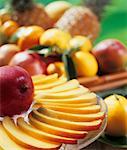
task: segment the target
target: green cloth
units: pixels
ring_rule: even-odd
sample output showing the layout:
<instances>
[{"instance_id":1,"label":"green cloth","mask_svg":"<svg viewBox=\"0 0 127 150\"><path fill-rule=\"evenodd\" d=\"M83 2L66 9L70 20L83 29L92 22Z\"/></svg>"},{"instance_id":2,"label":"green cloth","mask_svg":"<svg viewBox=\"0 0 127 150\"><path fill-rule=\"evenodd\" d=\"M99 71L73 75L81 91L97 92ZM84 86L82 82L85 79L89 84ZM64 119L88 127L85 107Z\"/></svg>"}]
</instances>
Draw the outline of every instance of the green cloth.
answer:
<instances>
[{"instance_id":1,"label":"green cloth","mask_svg":"<svg viewBox=\"0 0 127 150\"><path fill-rule=\"evenodd\" d=\"M112 94L119 94L127 97L127 86L125 86L115 89L104 91L103 92L99 92L97 93L99 96L104 98Z\"/></svg>"},{"instance_id":2,"label":"green cloth","mask_svg":"<svg viewBox=\"0 0 127 150\"><path fill-rule=\"evenodd\" d=\"M101 27L102 29L100 35L100 36L96 41L96 43L104 39L109 38L114 38L118 39L123 42L123 43L127 45L127 1L125 0L112 0L111 4L106 7L104 12L103 15L101 23Z\"/></svg>"}]
</instances>

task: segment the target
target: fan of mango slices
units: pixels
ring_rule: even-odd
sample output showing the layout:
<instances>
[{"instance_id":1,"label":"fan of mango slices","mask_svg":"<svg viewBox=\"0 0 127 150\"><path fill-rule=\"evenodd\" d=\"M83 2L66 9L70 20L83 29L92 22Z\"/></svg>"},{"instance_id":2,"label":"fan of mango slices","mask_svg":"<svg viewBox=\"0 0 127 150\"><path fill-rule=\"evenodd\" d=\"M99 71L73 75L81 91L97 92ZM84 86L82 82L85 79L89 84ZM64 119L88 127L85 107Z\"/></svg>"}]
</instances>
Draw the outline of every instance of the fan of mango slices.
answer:
<instances>
[{"instance_id":1,"label":"fan of mango slices","mask_svg":"<svg viewBox=\"0 0 127 150\"><path fill-rule=\"evenodd\" d=\"M53 74L48 76L42 75L37 75L32 77L33 82L35 90L34 97L34 102L33 107L29 113L27 113L26 117L18 117L15 119L9 117L5 117L0 123L0 150L35 150L41 149L46 150L46 149L50 150L59 149L62 143L69 144L77 144L78 139L82 139L86 137L90 131L98 130L100 127L105 116L105 113L101 110L101 106L98 103L98 99L95 93L89 91L89 89L84 87L80 86L79 82L75 79L68 81L64 76L58 77L58 74Z\"/></svg>"}]
</instances>

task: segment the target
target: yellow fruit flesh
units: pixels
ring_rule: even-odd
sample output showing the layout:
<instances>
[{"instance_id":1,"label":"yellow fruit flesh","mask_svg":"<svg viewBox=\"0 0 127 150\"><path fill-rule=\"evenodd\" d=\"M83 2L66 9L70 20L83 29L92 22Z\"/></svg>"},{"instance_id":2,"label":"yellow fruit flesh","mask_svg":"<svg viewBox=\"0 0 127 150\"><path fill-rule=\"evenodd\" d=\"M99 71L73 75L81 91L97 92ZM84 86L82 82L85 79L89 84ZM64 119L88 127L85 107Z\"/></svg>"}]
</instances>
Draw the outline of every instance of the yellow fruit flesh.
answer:
<instances>
[{"instance_id":1,"label":"yellow fruit flesh","mask_svg":"<svg viewBox=\"0 0 127 150\"><path fill-rule=\"evenodd\" d=\"M0 121L0 146L2 150L27 150L27 149L22 147L14 142L8 135L1 123Z\"/></svg>"},{"instance_id":2,"label":"yellow fruit flesh","mask_svg":"<svg viewBox=\"0 0 127 150\"><path fill-rule=\"evenodd\" d=\"M32 116L38 120L48 124L62 128L75 130L80 131L92 131L90 130L98 129L102 121L99 118L93 121L89 122L75 122L72 120L67 119L69 118L65 119L64 117L59 118L61 117L56 117L56 114L55 117L47 114L43 112L44 113L41 113L37 111L33 111L32 114ZM80 116L75 116L78 117Z\"/></svg>"},{"instance_id":3,"label":"yellow fruit flesh","mask_svg":"<svg viewBox=\"0 0 127 150\"><path fill-rule=\"evenodd\" d=\"M89 103L77 104L65 104L59 103L45 102L44 103L42 102L40 103L36 103L36 105L39 105L41 107L45 106L43 105L50 106L57 106L69 108L80 108L89 106L96 105L96 102L91 103L93 102ZM40 107L38 107L38 108L39 108Z\"/></svg>"},{"instance_id":4,"label":"yellow fruit flesh","mask_svg":"<svg viewBox=\"0 0 127 150\"><path fill-rule=\"evenodd\" d=\"M34 76L36 77L32 77L33 83L35 86L43 84L48 84L48 83L56 81L58 78L58 74L51 74L53 75L45 76L40 75L40 77L38 74L38 77Z\"/></svg>"},{"instance_id":5,"label":"yellow fruit flesh","mask_svg":"<svg viewBox=\"0 0 127 150\"><path fill-rule=\"evenodd\" d=\"M0 150L4 150L1 146L0 149ZM9 148L9 150L10 150L10 149Z\"/></svg>"},{"instance_id":6,"label":"yellow fruit flesh","mask_svg":"<svg viewBox=\"0 0 127 150\"><path fill-rule=\"evenodd\" d=\"M54 103L69 104L77 104L92 103L97 103L97 98L96 94L92 93L86 93L88 94L84 94L84 95L73 98L59 99L49 99L39 98L35 98L35 102L40 103L45 103L43 104L52 103L50 102Z\"/></svg>"},{"instance_id":7,"label":"yellow fruit flesh","mask_svg":"<svg viewBox=\"0 0 127 150\"><path fill-rule=\"evenodd\" d=\"M75 114L84 114L95 113L100 112L100 106L98 105L89 106L80 108L72 108L68 107L70 108L61 106L56 106L48 105L44 104L43 107L48 109L55 110L57 111L70 113Z\"/></svg>"},{"instance_id":8,"label":"yellow fruit flesh","mask_svg":"<svg viewBox=\"0 0 127 150\"><path fill-rule=\"evenodd\" d=\"M46 75L40 74L38 75L34 75L31 77L34 83L35 80L35 82L46 77Z\"/></svg>"},{"instance_id":9,"label":"yellow fruit flesh","mask_svg":"<svg viewBox=\"0 0 127 150\"><path fill-rule=\"evenodd\" d=\"M61 145L58 143L54 143L50 141L50 142L43 139L41 140L37 140L37 139L30 136L18 128L16 126L12 120L8 117L5 117L2 123L3 123L3 125L5 129L11 138L17 143L27 148L37 148L48 149L52 149L57 148Z\"/></svg>"},{"instance_id":10,"label":"yellow fruit flesh","mask_svg":"<svg viewBox=\"0 0 127 150\"><path fill-rule=\"evenodd\" d=\"M25 132L30 135L36 138L42 140L40 139L45 139L49 141L64 143L71 144L75 144L77 140L72 138L67 138L59 136L58 136L44 132L44 131L39 130L36 128L32 126L25 122L23 118L18 118L17 123L19 127L20 128Z\"/></svg>"},{"instance_id":11,"label":"yellow fruit flesh","mask_svg":"<svg viewBox=\"0 0 127 150\"><path fill-rule=\"evenodd\" d=\"M68 80L64 77L62 77L58 79L53 82L45 84L36 85L35 88L35 90L40 90L49 89L59 85L63 84Z\"/></svg>"},{"instance_id":12,"label":"yellow fruit flesh","mask_svg":"<svg viewBox=\"0 0 127 150\"><path fill-rule=\"evenodd\" d=\"M43 92L54 93L58 93L67 91L75 89L79 87L79 82L77 80L73 79L74 80L71 80L61 85L59 85L50 89L41 90L37 90L35 91L35 95L39 95L38 94Z\"/></svg>"},{"instance_id":13,"label":"yellow fruit flesh","mask_svg":"<svg viewBox=\"0 0 127 150\"><path fill-rule=\"evenodd\" d=\"M59 119L67 120L71 121L80 122L85 122L94 121L99 119L103 119L104 115L104 113L102 112L95 113L93 114L94 113L88 114L74 114L62 112L57 111L49 109L41 108L39 108L38 111L39 112L44 115Z\"/></svg>"},{"instance_id":14,"label":"yellow fruit flesh","mask_svg":"<svg viewBox=\"0 0 127 150\"><path fill-rule=\"evenodd\" d=\"M72 98L76 98L74 97L79 96L89 92L90 91L86 88L79 87L79 88L73 90L57 93L50 93L42 92L36 96L35 95L35 99L42 98L43 98L46 99L44 98L51 99L59 99Z\"/></svg>"},{"instance_id":15,"label":"yellow fruit flesh","mask_svg":"<svg viewBox=\"0 0 127 150\"><path fill-rule=\"evenodd\" d=\"M85 131L78 131L70 129L57 127L58 126L53 126L49 124L42 122L35 118L33 114L32 116L30 113L29 117L29 121L32 125L41 130L48 133L55 135L62 136L62 137L75 138L77 139L85 137L87 134L87 132Z\"/></svg>"}]
</instances>

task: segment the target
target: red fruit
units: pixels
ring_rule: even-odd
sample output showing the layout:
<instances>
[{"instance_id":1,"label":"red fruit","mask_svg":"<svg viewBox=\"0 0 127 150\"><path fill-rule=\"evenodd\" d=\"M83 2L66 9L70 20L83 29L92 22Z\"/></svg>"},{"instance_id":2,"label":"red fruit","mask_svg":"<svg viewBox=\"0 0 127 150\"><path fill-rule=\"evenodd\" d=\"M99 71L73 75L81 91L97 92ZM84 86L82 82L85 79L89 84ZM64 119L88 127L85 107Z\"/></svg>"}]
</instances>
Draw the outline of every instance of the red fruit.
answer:
<instances>
[{"instance_id":1,"label":"red fruit","mask_svg":"<svg viewBox=\"0 0 127 150\"><path fill-rule=\"evenodd\" d=\"M47 67L50 63L59 62L57 61L62 61L61 58L61 56L59 55L50 55L52 56L42 57L41 58L47 65Z\"/></svg>"},{"instance_id":2,"label":"red fruit","mask_svg":"<svg viewBox=\"0 0 127 150\"><path fill-rule=\"evenodd\" d=\"M109 40L105 40L101 42L95 46L92 52L96 58L99 64L100 71L103 73L111 73L121 71L125 69L125 65L127 62L127 50L125 46L119 41L114 39L107 39Z\"/></svg>"},{"instance_id":3,"label":"red fruit","mask_svg":"<svg viewBox=\"0 0 127 150\"><path fill-rule=\"evenodd\" d=\"M18 46L14 44L6 44L0 47L0 66L8 65L9 62L14 55L18 52L20 51L18 50L20 50Z\"/></svg>"},{"instance_id":4,"label":"red fruit","mask_svg":"<svg viewBox=\"0 0 127 150\"><path fill-rule=\"evenodd\" d=\"M15 115L20 114L23 112L28 110L32 102L33 98L33 94L34 90L32 81L30 76L23 68L16 66L13 67L9 66L2 66L4 67L0 67L0 116L11 116Z\"/></svg>"},{"instance_id":5,"label":"red fruit","mask_svg":"<svg viewBox=\"0 0 127 150\"><path fill-rule=\"evenodd\" d=\"M45 74L46 72L46 63L40 59L39 55L35 54L30 54L26 51L18 53L11 59L11 60L9 64L9 65L14 66L16 65L21 67L28 71L28 72L31 76L34 75L41 74Z\"/></svg>"}]
</instances>

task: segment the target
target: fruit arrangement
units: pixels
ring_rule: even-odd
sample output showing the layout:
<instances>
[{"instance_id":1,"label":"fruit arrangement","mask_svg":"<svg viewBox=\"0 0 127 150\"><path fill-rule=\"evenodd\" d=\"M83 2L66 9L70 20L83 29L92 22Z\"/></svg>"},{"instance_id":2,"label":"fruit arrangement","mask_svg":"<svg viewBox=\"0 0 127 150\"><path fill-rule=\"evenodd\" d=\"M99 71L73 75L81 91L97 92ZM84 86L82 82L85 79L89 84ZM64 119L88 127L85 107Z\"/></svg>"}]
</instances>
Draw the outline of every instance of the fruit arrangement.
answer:
<instances>
[{"instance_id":1,"label":"fruit arrangement","mask_svg":"<svg viewBox=\"0 0 127 150\"><path fill-rule=\"evenodd\" d=\"M95 40L98 35L98 33L100 29L98 18L89 8L76 6L71 6L73 5L68 2L62 1L53 2L48 5L45 7L41 4L36 3L32 0L26 1L28 0L18 0L20 1L15 0L11 0L9 3L9 8L8 5L2 11L1 9L0 17L2 22L4 22L11 19L11 20L15 21L21 26L37 25L40 26L45 29L48 29L52 27L57 27L65 31L69 32L73 35L80 35L80 34L88 36L93 40ZM96 27L96 30L94 30L94 27ZM80 20L79 18L80 15Z\"/></svg>"},{"instance_id":2,"label":"fruit arrangement","mask_svg":"<svg viewBox=\"0 0 127 150\"><path fill-rule=\"evenodd\" d=\"M62 75L66 76L69 79L67 80L79 77L91 77L125 71L127 67L127 50L126 46L119 41L115 39L107 39L101 42L94 46L93 42L96 38L99 32L99 25L98 18L89 8L78 6L72 6L70 3L62 1L53 2L45 7L41 7L40 4L35 4L32 0L28 1L24 0L22 3L22 0L18 1L12 0L10 2L9 8L5 8L1 11L0 16L1 20L0 33L0 46L0 66L8 65L13 66L17 65L22 67L29 72L30 75L43 74L49 74L58 73L60 77ZM32 14L38 14L38 18ZM30 16L34 16L30 20ZM40 19L40 22L36 21ZM11 9L13 11L8 11ZM46 20L43 18L48 18ZM96 30L93 29L96 27ZM49 23L45 22L48 21Z\"/></svg>"},{"instance_id":3,"label":"fruit arrangement","mask_svg":"<svg viewBox=\"0 0 127 150\"><path fill-rule=\"evenodd\" d=\"M0 123L0 147L3 149L22 149L20 150L29 149L59 149L62 143L69 144L76 144L78 139L81 139L87 137L88 133L99 129L105 117L105 112L101 110L101 105L98 104L98 100L97 96L86 88L80 86L79 82L75 79L68 81L64 76L58 77L58 74L53 74L48 76L40 75L32 76L32 80L28 73L22 68L17 66L12 67L10 66L4 66L0 68L1 73L0 76L0 92L2 93L1 97L0 106L0 115L2 119Z\"/></svg>"},{"instance_id":4,"label":"fruit arrangement","mask_svg":"<svg viewBox=\"0 0 127 150\"><path fill-rule=\"evenodd\" d=\"M105 74L118 72L126 70L127 56L127 51L126 46L119 41L114 39L108 39L103 41L99 43L93 47L92 41L88 38L80 35L72 37L69 32L66 32L59 29L53 28L49 29L45 31L42 27L33 25L33 26L27 26L18 27L17 25L14 31L14 21L8 21L1 25L2 32L8 36L8 43L10 44L5 44L0 47L0 66L6 65L10 65L12 66L17 65L22 67L28 71L30 75L43 74L47 74L58 73L60 77L62 75L67 75L68 79L72 79L78 77L92 77L98 74ZM10 24L7 27L6 24Z\"/></svg>"},{"instance_id":5,"label":"fruit arrangement","mask_svg":"<svg viewBox=\"0 0 127 150\"><path fill-rule=\"evenodd\" d=\"M0 148L5 149L22 149L20 150L29 149L58 149L61 147L62 143L67 144L76 144L78 140L87 138L87 137L91 132L99 130L106 116L106 112L102 109L96 94L92 92L87 88L80 86L79 82L75 79L68 81L65 76L58 77L58 74L44 75L36 75L31 78L29 74L23 68L16 66L13 67L9 66L0 67L1 74L0 75L0 93L1 91L0 112L1 119L0 126ZM113 95L104 99L108 107L108 123L105 132L106 135L117 136L124 136L127 134L126 125L126 113L127 99L119 95ZM118 125L114 128L114 124Z\"/></svg>"},{"instance_id":6,"label":"fruit arrangement","mask_svg":"<svg viewBox=\"0 0 127 150\"><path fill-rule=\"evenodd\" d=\"M108 97L104 100L107 105L108 111L104 110L101 104L101 100L93 91L106 90L107 86L111 88L127 84L127 47L122 42L115 39L106 39L100 42L95 45L94 42L99 35L100 27L98 16L89 8L82 6L76 6L64 1L59 1L53 2L44 7L40 4L36 3L31 0L10 0L9 5L0 11L0 149L11 150L9 149L24 150L39 150L37 149L50 150L59 149L63 144L69 144L76 145L81 140L90 139L94 138L92 133L96 133L96 136L101 134L99 129L106 128L102 125L106 125L106 119L107 121L107 126L105 132L103 133L103 137L109 136L116 137L127 136L127 101L124 96L115 94ZM79 85L81 82L84 86ZM108 83L112 81L112 85ZM119 80L118 83L114 81Z\"/></svg>"}]
</instances>

